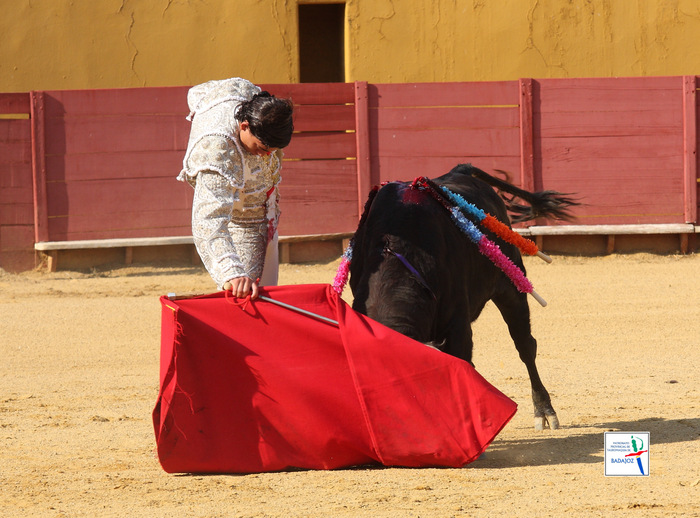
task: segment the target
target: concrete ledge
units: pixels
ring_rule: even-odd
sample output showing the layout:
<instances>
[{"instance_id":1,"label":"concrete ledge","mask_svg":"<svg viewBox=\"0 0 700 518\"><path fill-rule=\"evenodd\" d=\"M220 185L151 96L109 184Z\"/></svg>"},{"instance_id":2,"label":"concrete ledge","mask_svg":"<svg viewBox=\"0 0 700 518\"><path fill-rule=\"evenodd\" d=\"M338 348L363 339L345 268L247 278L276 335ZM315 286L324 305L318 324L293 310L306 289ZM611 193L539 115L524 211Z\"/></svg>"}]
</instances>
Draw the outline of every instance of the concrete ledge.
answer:
<instances>
[{"instance_id":1,"label":"concrete ledge","mask_svg":"<svg viewBox=\"0 0 700 518\"><path fill-rule=\"evenodd\" d=\"M533 238L540 249L544 249L544 239L564 239L568 237L582 239L589 237L601 237L605 239L603 248L605 253L611 254L624 245L623 241L635 236L667 236L671 238L679 236L678 250L684 254L696 249L696 234L700 233L700 228L692 224L629 224L627 225L570 225L548 226L534 226L521 229L516 229L521 235Z\"/></svg>"},{"instance_id":2,"label":"concrete ledge","mask_svg":"<svg viewBox=\"0 0 700 518\"><path fill-rule=\"evenodd\" d=\"M521 235L533 238L540 249L544 249L544 239L564 239L568 237L586 240L586 236L598 236L604 240L601 247L602 253L613 253L616 248L616 236L618 236L617 248L624 247L625 243L621 242L627 236L642 236L665 235L672 239L674 235L681 239L678 248L683 254L696 249L696 234L700 233L700 227L692 224L645 224L641 225L580 225L534 226L516 229ZM186 245L192 246L191 259L194 265L198 260L198 255L194 249L192 236L173 236L167 237L127 238L65 241L38 242L34 244L35 251L44 253L48 258L48 271L56 271L59 251L113 249L124 248L124 264L132 264L134 256L134 249L138 247L152 247ZM347 246L353 232L337 233L284 236L279 237L280 263L304 262L339 257ZM140 252L136 255L144 255Z\"/></svg>"},{"instance_id":3,"label":"concrete ledge","mask_svg":"<svg viewBox=\"0 0 700 518\"><path fill-rule=\"evenodd\" d=\"M35 251L44 253L48 258L47 268L52 272L57 270L58 251L111 249L124 248L124 263L128 265L133 263L134 247L153 247L183 245L193 246L193 236L171 236L169 237L126 238L86 240L38 242L34 244ZM354 232L339 233L284 236L279 236L280 262L290 263L295 256L303 260L311 260L314 254L339 256L345 248ZM305 250L299 247L306 243L311 244L317 243L329 245L316 250ZM196 262L198 257L195 249L192 253L192 261Z\"/></svg>"},{"instance_id":4,"label":"concrete ledge","mask_svg":"<svg viewBox=\"0 0 700 518\"><path fill-rule=\"evenodd\" d=\"M67 250L103 248L112 248L146 246L157 246L172 245L193 244L193 240L192 236L176 236L170 237L127 238L86 240L38 242L34 244L34 249L38 251ZM311 241L321 241L349 239L353 235L352 231L347 233L316 234L306 235L280 236L279 243L289 243Z\"/></svg>"},{"instance_id":5,"label":"concrete ledge","mask_svg":"<svg viewBox=\"0 0 700 518\"><path fill-rule=\"evenodd\" d=\"M34 245L35 250L40 251L71 250L85 249L148 246L178 245L187 244L193 244L193 238L190 236L177 236L175 237L141 238L129 238L111 239L87 240L39 242Z\"/></svg>"},{"instance_id":6,"label":"concrete ledge","mask_svg":"<svg viewBox=\"0 0 700 518\"><path fill-rule=\"evenodd\" d=\"M644 234L677 234L700 233L700 227L696 227L692 224L630 224L628 225L570 225L548 226L534 226L516 230L523 235L533 236L578 235L621 235Z\"/></svg>"}]
</instances>

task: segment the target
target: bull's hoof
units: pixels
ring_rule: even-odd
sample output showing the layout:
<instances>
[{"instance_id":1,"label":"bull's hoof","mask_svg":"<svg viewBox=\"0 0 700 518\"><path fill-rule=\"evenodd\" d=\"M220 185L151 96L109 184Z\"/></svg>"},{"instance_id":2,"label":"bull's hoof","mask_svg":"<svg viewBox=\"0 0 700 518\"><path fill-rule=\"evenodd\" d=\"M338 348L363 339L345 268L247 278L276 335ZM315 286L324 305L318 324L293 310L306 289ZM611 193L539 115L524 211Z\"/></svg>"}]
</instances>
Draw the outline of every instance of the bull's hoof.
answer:
<instances>
[{"instance_id":1,"label":"bull's hoof","mask_svg":"<svg viewBox=\"0 0 700 518\"><path fill-rule=\"evenodd\" d=\"M560 428L560 424L558 418L556 414L553 414L549 416L549 422L551 429L558 429Z\"/></svg>"},{"instance_id":2,"label":"bull's hoof","mask_svg":"<svg viewBox=\"0 0 700 518\"><path fill-rule=\"evenodd\" d=\"M545 428L558 429L560 426L558 418L556 414L550 414L552 415L538 416L534 417L534 425L536 431L543 431Z\"/></svg>"}]
</instances>

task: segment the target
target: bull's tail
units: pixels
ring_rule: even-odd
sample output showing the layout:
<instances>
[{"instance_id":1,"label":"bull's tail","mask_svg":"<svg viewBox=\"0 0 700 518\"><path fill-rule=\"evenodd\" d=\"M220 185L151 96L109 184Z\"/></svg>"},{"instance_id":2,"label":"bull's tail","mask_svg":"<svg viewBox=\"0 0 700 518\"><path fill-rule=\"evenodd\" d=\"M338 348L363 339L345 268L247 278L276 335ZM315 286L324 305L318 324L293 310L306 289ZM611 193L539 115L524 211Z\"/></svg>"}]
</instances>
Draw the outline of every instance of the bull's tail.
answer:
<instances>
[{"instance_id":1,"label":"bull's tail","mask_svg":"<svg viewBox=\"0 0 700 518\"><path fill-rule=\"evenodd\" d=\"M565 194L550 190L531 192L517 187L508 182L495 177L473 166L460 167L462 172L487 183L498 190L505 203L508 210L512 215L510 219L512 223L527 221L542 217L570 221L575 218L570 212L571 207L581 205L576 200ZM506 171L496 170L508 177ZM519 203L518 200L523 201L527 204Z\"/></svg>"}]
</instances>

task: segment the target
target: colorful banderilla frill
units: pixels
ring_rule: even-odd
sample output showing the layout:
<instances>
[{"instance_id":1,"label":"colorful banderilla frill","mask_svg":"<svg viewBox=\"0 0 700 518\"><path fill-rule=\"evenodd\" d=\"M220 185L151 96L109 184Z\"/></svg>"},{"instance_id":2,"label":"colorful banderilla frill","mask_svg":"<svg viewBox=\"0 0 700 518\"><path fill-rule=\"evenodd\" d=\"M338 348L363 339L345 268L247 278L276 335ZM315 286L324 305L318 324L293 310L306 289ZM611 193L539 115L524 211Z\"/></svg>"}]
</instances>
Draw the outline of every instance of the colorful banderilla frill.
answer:
<instances>
[{"instance_id":1,"label":"colorful banderilla frill","mask_svg":"<svg viewBox=\"0 0 700 518\"><path fill-rule=\"evenodd\" d=\"M348 280L349 274L349 269L352 258L352 239L343 254L332 285L334 291L340 295L341 295Z\"/></svg>"},{"instance_id":2,"label":"colorful banderilla frill","mask_svg":"<svg viewBox=\"0 0 700 518\"><path fill-rule=\"evenodd\" d=\"M520 268L516 265L501 251L500 247L481 232L476 225L464 216L456 199L452 201L458 205L453 207L432 185L426 177L420 177L415 179L411 186L428 192L449 212L452 219L460 230L472 241L477 244L479 252L490 260L496 266L502 270L520 292L531 294L542 306L546 306L546 301L535 292L532 285ZM481 221L486 219L487 214L472 205L475 213L480 214L476 218ZM503 232L502 228L498 227L500 231L510 239L514 239L515 232L511 231L507 226L503 225L509 232ZM441 189L453 194L443 187ZM485 217L479 218L482 213ZM493 232L500 236L499 232ZM467 202L462 199L465 205Z\"/></svg>"},{"instance_id":3,"label":"colorful banderilla frill","mask_svg":"<svg viewBox=\"0 0 700 518\"><path fill-rule=\"evenodd\" d=\"M451 191L444 186L440 186L441 191L446 195L448 199L465 213L468 214L481 224L500 238L518 247L524 254L533 256L536 255L547 262L552 263L551 258L540 251L534 242L525 238L493 216L487 213L473 204L467 201L460 195Z\"/></svg>"}]
</instances>

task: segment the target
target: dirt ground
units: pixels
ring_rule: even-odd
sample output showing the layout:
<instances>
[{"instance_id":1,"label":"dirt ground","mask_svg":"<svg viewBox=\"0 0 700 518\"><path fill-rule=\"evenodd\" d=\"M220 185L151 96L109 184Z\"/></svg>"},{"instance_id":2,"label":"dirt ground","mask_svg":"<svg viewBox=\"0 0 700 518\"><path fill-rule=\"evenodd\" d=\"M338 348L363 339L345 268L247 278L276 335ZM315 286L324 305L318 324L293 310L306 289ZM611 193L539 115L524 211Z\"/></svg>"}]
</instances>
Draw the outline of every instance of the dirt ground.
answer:
<instances>
[{"instance_id":1,"label":"dirt ground","mask_svg":"<svg viewBox=\"0 0 700 518\"><path fill-rule=\"evenodd\" d=\"M700 255L668 256L637 254L587 258L557 256L551 266L531 257L526 260L530 280L549 304L545 309L531 300L533 331L539 343L538 367L563 427L558 430L534 431L528 377L496 309L490 304L474 326L476 368L489 381L517 402L520 410L479 460L462 469L414 469L367 467L333 471L304 471L243 475L169 475L162 470L155 454L151 413L157 397L159 376L160 294L213 291L214 286L202 268L148 266L84 272L0 274L0 514L4 517L411 517L516 516L700 516L700 288ZM604 477L603 450L604 431L650 431L650 477ZM338 261L322 264L281 266L281 284L331 283Z\"/></svg>"}]
</instances>

